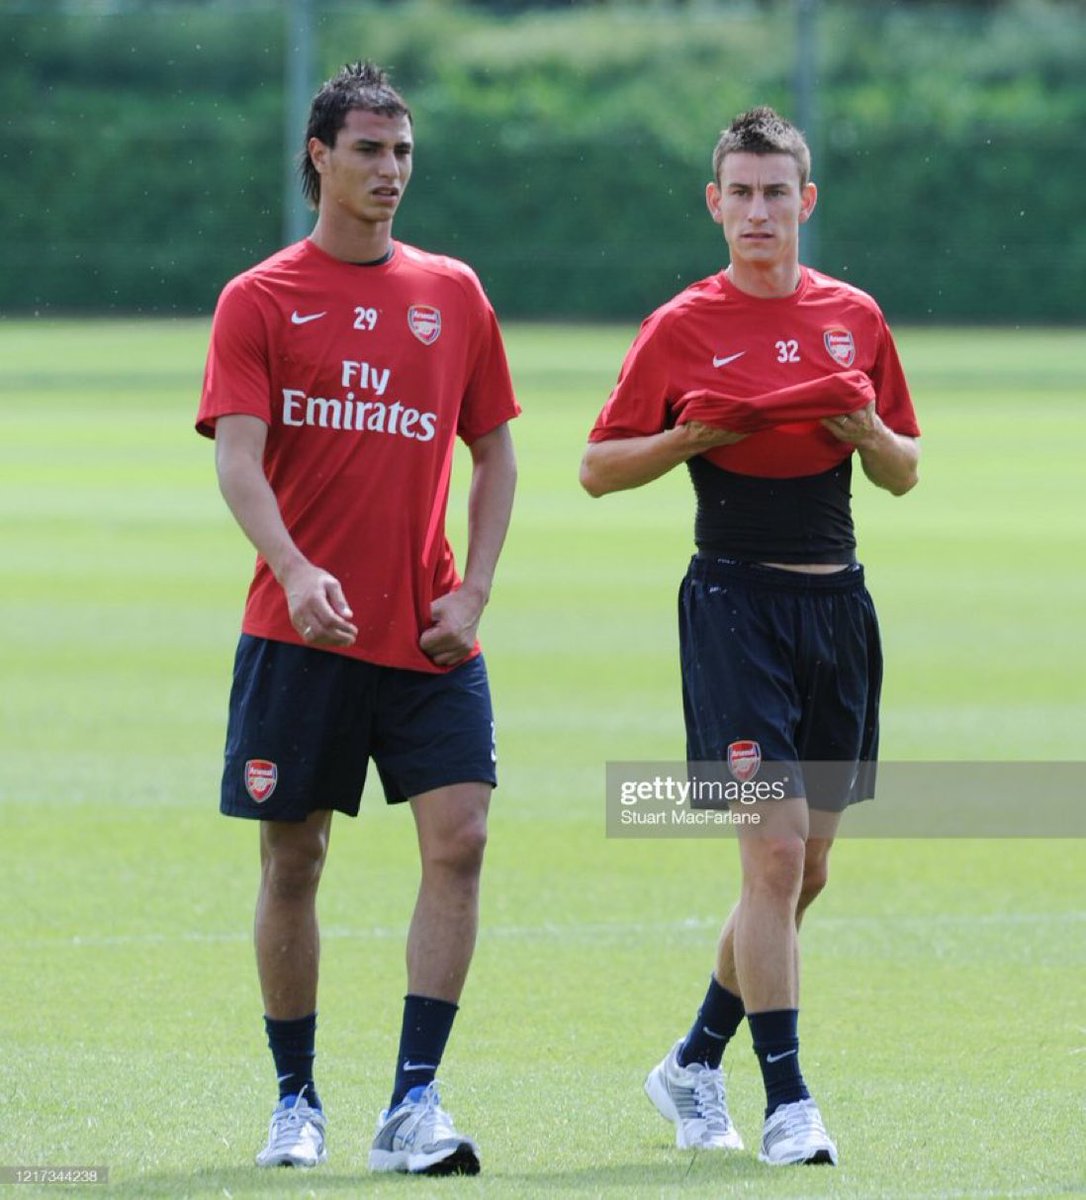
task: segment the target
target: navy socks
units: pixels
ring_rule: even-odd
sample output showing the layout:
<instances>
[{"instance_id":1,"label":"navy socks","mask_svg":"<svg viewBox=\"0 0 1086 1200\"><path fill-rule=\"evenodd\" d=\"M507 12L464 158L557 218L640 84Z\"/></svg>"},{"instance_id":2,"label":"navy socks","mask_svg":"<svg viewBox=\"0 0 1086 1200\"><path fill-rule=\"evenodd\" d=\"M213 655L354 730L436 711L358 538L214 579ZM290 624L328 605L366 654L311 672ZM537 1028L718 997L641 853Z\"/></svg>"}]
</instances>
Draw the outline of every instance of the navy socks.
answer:
<instances>
[{"instance_id":1,"label":"navy socks","mask_svg":"<svg viewBox=\"0 0 1086 1200\"><path fill-rule=\"evenodd\" d=\"M714 1069L719 1068L725 1047L742 1022L745 1012L741 998L721 986L713 974L704 1000L693 1024L678 1052L678 1062L681 1067L696 1061Z\"/></svg>"},{"instance_id":2,"label":"navy socks","mask_svg":"<svg viewBox=\"0 0 1086 1200\"><path fill-rule=\"evenodd\" d=\"M458 1008L456 1004L442 1000L409 994L404 999L403 1017L395 1080L389 1109L401 1102L410 1089L428 1085L434 1078L444 1052Z\"/></svg>"},{"instance_id":3,"label":"navy socks","mask_svg":"<svg viewBox=\"0 0 1086 1200\"><path fill-rule=\"evenodd\" d=\"M280 1020L264 1017L268 1041L275 1063L280 1099L305 1092L304 1101L315 1109L321 1107L313 1081L313 1065L315 1054L316 1012L297 1019Z\"/></svg>"},{"instance_id":4,"label":"navy socks","mask_svg":"<svg viewBox=\"0 0 1086 1200\"><path fill-rule=\"evenodd\" d=\"M788 1009L749 1014L747 1019L751 1030L754 1050L760 1064L767 1097L766 1117L782 1105L810 1098L799 1065L798 1010Z\"/></svg>"}]
</instances>

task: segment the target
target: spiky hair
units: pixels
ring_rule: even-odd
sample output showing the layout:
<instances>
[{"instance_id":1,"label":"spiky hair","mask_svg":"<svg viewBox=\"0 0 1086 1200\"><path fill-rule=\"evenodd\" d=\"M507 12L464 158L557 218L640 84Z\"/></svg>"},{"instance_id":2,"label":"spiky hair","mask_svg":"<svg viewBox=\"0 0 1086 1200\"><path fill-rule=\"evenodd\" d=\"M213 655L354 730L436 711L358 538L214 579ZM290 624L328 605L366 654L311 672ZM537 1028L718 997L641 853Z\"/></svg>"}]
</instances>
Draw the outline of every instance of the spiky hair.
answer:
<instances>
[{"instance_id":1,"label":"spiky hair","mask_svg":"<svg viewBox=\"0 0 1086 1200\"><path fill-rule=\"evenodd\" d=\"M805 186L810 176L811 162L810 151L801 131L769 106L759 106L738 115L721 134L713 153L713 179L719 182L724 159L730 153L749 153L758 155L783 154L791 156L799 167L801 187Z\"/></svg>"}]
</instances>

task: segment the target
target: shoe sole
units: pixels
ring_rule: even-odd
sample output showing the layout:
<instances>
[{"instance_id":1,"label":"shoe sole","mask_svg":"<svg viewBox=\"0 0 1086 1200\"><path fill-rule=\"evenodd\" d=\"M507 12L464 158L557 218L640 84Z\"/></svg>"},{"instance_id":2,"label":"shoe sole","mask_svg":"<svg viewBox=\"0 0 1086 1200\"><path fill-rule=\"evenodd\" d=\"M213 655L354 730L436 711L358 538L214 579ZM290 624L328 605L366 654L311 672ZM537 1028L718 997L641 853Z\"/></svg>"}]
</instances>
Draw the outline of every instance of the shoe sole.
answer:
<instances>
[{"instance_id":1,"label":"shoe sole","mask_svg":"<svg viewBox=\"0 0 1086 1200\"><path fill-rule=\"evenodd\" d=\"M306 1170L311 1169L325 1162L328 1156L323 1151L316 1160L301 1159L287 1156L277 1158L273 1160L264 1161L258 1156L255 1161L257 1166L261 1168L294 1168Z\"/></svg>"},{"instance_id":2,"label":"shoe sole","mask_svg":"<svg viewBox=\"0 0 1086 1200\"><path fill-rule=\"evenodd\" d=\"M680 1149L709 1149L730 1151L743 1149L743 1143L737 1132L732 1128L736 1136L736 1144L729 1146L720 1146L706 1147L688 1144L682 1135L681 1121L678 1112L661 1078L662 1072L658 1066L646 1077L644 1091L661 1116L673 1124L676 1132L676 1146Z\"/></svg>"},{"instance_id":3,"label":"shoe sole","mask_svg":"<svg viewBox=\"0 0 1086 1200\"><path fill-rule=\"evenodd\" d=\"M759 1161L772 1166L810 1165L824 1165L837 1166L837 1160L836 1155L828 1149L823 1148L806 1157L795 1158L780 1160L772 1160L762 1153L759 1154Z\"/></svg>"},{"instance_id":4,"label":"shoe sole","mask_svg":"<svg viewBox=\"0 0 1086 1200\"><path fill-rule=\"evenodd\" d=\"M480 1172L480 1162L476 1148L471 1142L462 1141L456 1147L429 1155L390 1151L370 1150L369 1164L371 1171L430 1175L434 1176L475 1175Z\"/></svg>"}]
</instances>

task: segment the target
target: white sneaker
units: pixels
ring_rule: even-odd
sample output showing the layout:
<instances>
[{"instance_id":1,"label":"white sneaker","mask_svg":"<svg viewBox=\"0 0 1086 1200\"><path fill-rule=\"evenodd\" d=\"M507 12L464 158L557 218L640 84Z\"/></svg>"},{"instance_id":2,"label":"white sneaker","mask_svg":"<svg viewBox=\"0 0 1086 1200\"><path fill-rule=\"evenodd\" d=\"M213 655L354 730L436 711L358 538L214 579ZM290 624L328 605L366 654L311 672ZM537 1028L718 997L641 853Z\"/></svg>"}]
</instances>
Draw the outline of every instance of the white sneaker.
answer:
<instances>
[{"instance_id":1,"label":"white sneaker","mask_svg":"<svg viewBox=\"0 0 1086 1200\"><path fill-rule=\"evenodd\" d=\"M684 1067L678 1064L677 1055L684 1039L680 1039L661 1063L650 1072L645 1082L646 1094L664 1118L673 1122L676 1128L676 1144L678 1148L743 1150L743 1143L727 1112L722 1070L694 1062Z\"/></svg>"},{"instance_id":2,"label":"white sneaker","mask_svg":"<svg viewBox=\"0 0 1086 1200\"><path fill-rule=\"evenodd\" d=\"M326 1160L324 1132L326 1123L322 1110L308 1106L302 1094L291 1098L286 1096L274 1112L270 1122L267 1145L256 1156L256 1164L261 1167L281 1166L311 1168Z\"/></svg>"},{"instance_id":3,"label":"white sneaker","mask_svg":"<svg viewBox=\"0 0 1086 1200\"><path fill-rule=\"evenodd\" d=\"M813 1100L806 1099L780 1106L767 1118L764 1126L759 1157L761 1161L772 1165L815 1164L837 1165L838 1159L837 1148L826 1132L819 1110Z\"/></svg>"},{"instance_id":4,"label":"white sneaker","mask_svg":"<svg viewBox=\"0 0 1086 1200\"><path fill-rule=\"evenodd\" d=\"M412 1088L399 1105L380 1114L369 1158L370 1170L381 1172L402 1172L435 1175L476 1175L480 1169L478 1150L474 1140L457 1133L447 1112L441 1107L436 1082L432 1082L425 1087Z\"/></svg>"}]
</instances>

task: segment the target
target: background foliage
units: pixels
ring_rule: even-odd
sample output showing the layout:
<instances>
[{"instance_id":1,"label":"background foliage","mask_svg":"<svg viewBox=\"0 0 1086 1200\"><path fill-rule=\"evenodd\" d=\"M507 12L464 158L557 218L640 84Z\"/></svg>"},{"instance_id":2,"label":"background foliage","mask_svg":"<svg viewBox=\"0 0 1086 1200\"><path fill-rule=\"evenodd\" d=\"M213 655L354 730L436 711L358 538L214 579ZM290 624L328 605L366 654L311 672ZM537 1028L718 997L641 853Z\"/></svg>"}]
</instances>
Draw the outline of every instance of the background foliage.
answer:
<instances>
[{"instance_id":1,"label":"background foliage","mask_svg":"<svg viewBox=\"0 0 1086 1200\"><path fill-rule=\"evenodd\" d=\"M722 263L723 247L701 201L711 149L720 126L741 109L766 101L791 113L796 7L782 3L474 5L415 0L396 5L315 0L318 69L323 78L345 59L369 55L388 65L415 111L419 149L414 183L396 229L404 239L472 261L503 315L637 316ZM218 3L13 3L0 12L5 71L0 76L0 308L13 312L207 312L224 280L282 243L284 5L271 0ZM892 317L928 320L1071 321L1082 318L1086 251L1079 152L1086 120L1086 9L1065 0L1013 0L1003 4L826 3L818 25L819 86L815 176L821 186L817 265L874 292Z\"/></svg>"}]
</instances>

